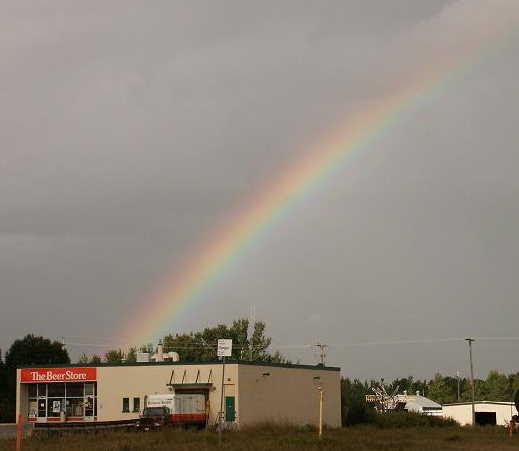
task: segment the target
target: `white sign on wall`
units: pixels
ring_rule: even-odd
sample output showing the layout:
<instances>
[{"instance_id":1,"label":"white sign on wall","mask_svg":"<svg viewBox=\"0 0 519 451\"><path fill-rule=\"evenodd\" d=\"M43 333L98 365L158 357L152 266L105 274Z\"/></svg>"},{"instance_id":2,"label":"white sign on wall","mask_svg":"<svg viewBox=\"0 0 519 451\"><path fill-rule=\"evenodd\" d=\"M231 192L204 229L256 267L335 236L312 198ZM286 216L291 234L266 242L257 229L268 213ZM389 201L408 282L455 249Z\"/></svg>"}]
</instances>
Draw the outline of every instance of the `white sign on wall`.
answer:
<instances>
[{"instance_id":1,"label":"white sign on wall","mask_svg":"<svg viewBox=\"0 0 519 451\"><path fill-rule=\"evenodd\" d=\"M54 400L52 406L52 412L55 413L60 413L61 409L61 402L58 400Z\"/></svg>"},{"instance_id":2,"label":"white sign on wall","mask_svg":"<svg viewBox=\"0 0 519 451\"><path fill-rule=\"evenodd\" d=\"M232 339L218 339L217 350L217 356L220 357L231 357L232 353Z\"/></svg>"}]
</instances>

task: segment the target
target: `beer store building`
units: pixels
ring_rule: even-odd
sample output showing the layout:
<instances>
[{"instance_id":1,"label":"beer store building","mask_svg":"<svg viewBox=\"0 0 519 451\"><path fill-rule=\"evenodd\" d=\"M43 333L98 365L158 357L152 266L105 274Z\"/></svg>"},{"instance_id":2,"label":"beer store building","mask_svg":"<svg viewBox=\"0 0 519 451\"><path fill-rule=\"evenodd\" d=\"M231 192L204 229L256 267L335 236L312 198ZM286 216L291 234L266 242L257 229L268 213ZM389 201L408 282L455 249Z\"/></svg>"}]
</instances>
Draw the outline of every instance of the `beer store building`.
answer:
<instances>
[{"instance_id":1,"label":"beer store building","mask_svg":"<svg viewBox=\"0 0 519 451\"><path fill-rule=\"evenodd\" d=\"M41 427L53 425L130 423L137 420L150 395L181 394L203 394L206 402L207 424L215 424L223 414L226 423L245 425L268 421L278 421L295 424L318 424L320 389L324 394L323 422L331 427L339 427L341 422L340 379L340 369L335 367L283 364L271 364L247 362L229 362L223 367L222 363L145 362L139 363L84 365L67 365L47 367L25 367L17 369L17 414Z\"/></svg>"}]
</instances>

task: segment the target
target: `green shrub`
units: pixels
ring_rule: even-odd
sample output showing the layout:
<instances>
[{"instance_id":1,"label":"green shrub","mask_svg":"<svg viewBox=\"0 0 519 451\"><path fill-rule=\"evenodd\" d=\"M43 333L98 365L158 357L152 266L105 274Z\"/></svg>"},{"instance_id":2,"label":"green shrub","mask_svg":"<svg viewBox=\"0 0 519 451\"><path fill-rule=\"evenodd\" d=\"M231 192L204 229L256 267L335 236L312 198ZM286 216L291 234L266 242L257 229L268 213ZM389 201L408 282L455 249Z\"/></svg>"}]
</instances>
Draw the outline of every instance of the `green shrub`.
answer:
<instances>
[{"instance_id":1,"label":"green shrub","mask_svg":"<svg viewBox=\"0 0 519 451\"><path fill-rule=\"evenodd\" d=\"M442 417L429 416L414 412L398 411L391 412L388 412L384 414L376 414L374 423L377 427L386 429L422 427L455 427L459 425L452 419L446 419Z\"/></svg>"}]
</instances>

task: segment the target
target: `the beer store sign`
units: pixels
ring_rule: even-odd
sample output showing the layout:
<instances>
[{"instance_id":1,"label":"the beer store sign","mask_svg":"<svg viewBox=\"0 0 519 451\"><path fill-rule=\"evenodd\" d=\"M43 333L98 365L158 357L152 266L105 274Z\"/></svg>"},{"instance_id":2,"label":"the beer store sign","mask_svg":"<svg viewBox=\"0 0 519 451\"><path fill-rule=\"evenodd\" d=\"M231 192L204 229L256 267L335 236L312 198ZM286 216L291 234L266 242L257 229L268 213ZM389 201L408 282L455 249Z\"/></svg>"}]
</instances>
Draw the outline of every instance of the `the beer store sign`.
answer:
<instances>
[{"instance_id":1,"label":"the beer store sign","mask_svg":"<svg viewBox=\"0 0 519 451\"><path fill-rule=\"evenodd\" d=\"M42 383L65 382L81 382L96 381L96 368L72 368L36 369L30 368L32 369L21 369L21 383Z\"/></svg>"}]
</instances>

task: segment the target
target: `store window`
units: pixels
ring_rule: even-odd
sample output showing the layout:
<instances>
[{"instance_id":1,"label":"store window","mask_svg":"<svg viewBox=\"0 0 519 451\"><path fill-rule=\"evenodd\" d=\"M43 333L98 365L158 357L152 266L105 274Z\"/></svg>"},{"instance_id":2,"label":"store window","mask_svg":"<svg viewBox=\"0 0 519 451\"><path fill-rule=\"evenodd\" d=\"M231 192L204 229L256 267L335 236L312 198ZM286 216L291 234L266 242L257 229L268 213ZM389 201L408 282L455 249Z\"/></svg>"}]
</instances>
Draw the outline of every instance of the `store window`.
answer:
<instances>
[{"instance_id":1,"label":"store window","mask_svg":"<svg viewBox=\"0 0 519 451\"><path fill-rule=\"evenodd\" d=\"M133 412L140 412L140 398L138 397L134 397L133 402Z\"/></svg>"},{"instance_id":2,"label":"store window","mask_svg":"<svg viewBox=\"0 0 519 451\"><path fill-rule=\"evenodd\" d=\"M122 412L128 412L130 411L129 406L129 398L123 398L123 401Z\"/></svg>"},{"instance_id":3,"label":"store window","mask_svg":"<svg viewBox=\"0 0 519 451\"><path fill-rule=\"evenodd\" d=\"M83 418L90 417L95 417L97 414L97 387L95 382L87 383L60 383L38 384L27 384L28 402L28 418L63 417Z\"/></svg>"}]
</instances>

